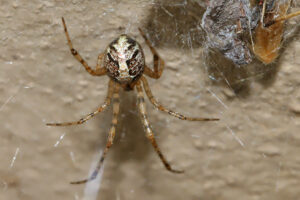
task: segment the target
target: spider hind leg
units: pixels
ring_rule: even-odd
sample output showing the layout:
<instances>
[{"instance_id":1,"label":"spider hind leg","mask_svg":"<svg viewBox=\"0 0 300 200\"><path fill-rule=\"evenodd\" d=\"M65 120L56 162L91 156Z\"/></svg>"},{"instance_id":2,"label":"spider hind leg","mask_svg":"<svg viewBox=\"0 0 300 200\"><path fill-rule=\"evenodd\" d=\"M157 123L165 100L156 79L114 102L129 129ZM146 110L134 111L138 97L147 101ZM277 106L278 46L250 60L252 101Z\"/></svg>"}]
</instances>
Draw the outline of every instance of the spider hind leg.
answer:
<instances>
[{"instance_id":1,"label":"spider hind leg","mask_svg":"<svg viewBox=\"0 0 300 200\"><path fill-rule=\"evenodd\" d=\"M92 174L88 179L84 179L84 180L70 182L70 184L83 184L90 181L94 180L97 176L100 170L103 165L105 158L108 152L110 147L112 146L115 135L117 123L118 123L119 105L120 105L119 98L119 85L116 85L115 88L113 96L113 115L111 127L109 132L107 141L106 146L102 155L95 169Z\"/></svg>"},{"instance_id":2,"label":"spider hind leg","mask_svg":"<svg viewBox=\"0 0 300 200\"><path fill-rule=\"evenodd\" d=\"M137 87L138 97L138 106L141 116L142 122L144 126L146 133L147 138L149 139L151 143L165 167L168 171L175 173L182 173L185 171L173 169L169 163L165 158L157 144L152 130L146 113L146 105L145 105L143 92L140 81L138 82L136 86Z\"/></svg>"}]
</instances>

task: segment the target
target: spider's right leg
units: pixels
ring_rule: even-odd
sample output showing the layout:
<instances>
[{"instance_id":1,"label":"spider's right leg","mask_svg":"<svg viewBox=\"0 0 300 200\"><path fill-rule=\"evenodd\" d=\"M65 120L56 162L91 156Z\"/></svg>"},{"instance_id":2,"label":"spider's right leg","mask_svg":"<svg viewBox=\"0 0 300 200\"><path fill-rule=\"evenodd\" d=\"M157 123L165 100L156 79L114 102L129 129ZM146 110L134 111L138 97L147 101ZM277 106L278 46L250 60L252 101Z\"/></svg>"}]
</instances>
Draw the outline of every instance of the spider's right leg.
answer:
<instances>
[{"instance_id":1,"label":"spider's right leg","mask_svg":"<svg viewBox=\"0 0 300 200\"><path fill-rule=\"evenodd\" d=\"M114 90L113 99L113 115L112 124L110 129L106 146L102 155L98 163L96 168L93 172L91 176L87 179L82 180L78 181L71 182L71 184L81 184L94 180L97 176L103 164L105 158L107 154L110 147L112 146L114 137L115 137L115 133L118 120L119 108L119 85L116 85Z\"/></svg>"},{"instance_id":2,"label":"spider's right leg","mask_svg":"<svg viewBox=\"0 0 300 200\"><path fill-rule=\"evenodd\" d=\"M68 45L72 54L85 68L87 72L88 72L92 75L96 76L100 76L106 74L106 69L103 67L99 67L99 59L101 59L103 55L104 54L100 54L98 57L97 65L96 70L93 70L80 55L73 47L68 31L66 25L64 18L62 16L62 21L64 28L65 33L68 43Z\"/></svg>"},{"instance_id":3,"label":"spider's right leg","mask_svg":"<svg viewBox=\"0 0 300 200\"><path fill-rule=\"evenodd\" d=\"M89 114L77 121L72 122L56 123L48 123L45 125L50 126L63 126L78 125L83 123L95 116L97 114L101 112L110 105L111 99L113 92L115 85L114 87L114 83L111 79L109 82L109 84L108 91L106 99L104 103L95 111Z\"/></svg>"},{"instance_id":4,"label":"spider's right leg","mask_svg":"<svg viewBox=\"0 0 300 200\"><path fill-rule=\"evenodd\" d=\"M220 119L216 118L203 118L199 117L195 118L191 117L187 117L179 113L173 111L166 108L157 101L154 97L151 91L147 81L145 77L143 76L142 75L141 79L143 86L148 97L150 101L155 107L161 111L168 113L168 114L173 116L182 120L195 121L217 121Z\"/></svg>"},{"instance_id":5,"label":"spider's right leg","mask_svg":"<svg viewBox=\"0 0 300 200\"><path fill-rule=\"evenodd\" d=\"M139 30L146 43L149 47L153 55L153 65L154 71L145 65L144 73L150 77L155 79L159 79L161 76L165 66L164 61L159 55L155 49L151 44L149 40L146 36L144 32L139 28Z\"/></svg>"},{"instance_id":6,"label":"spider's right leg","mask_svg":"<svg viewBox=\"0 0 300 200\"><path fill-rule=\"evenodd\" d=\"M176 170L172 168L161 152L154 137L154 135L149 122L146 112L146 105L145 105L143 92L140 81L136 84L138 95L138 107L141 115L142 121L143 124L145 129L147 138L149 139L158 155L167 170L172 172L175 173L183 173L183 171L181 170Z\"/></svg>"}]
</instances>

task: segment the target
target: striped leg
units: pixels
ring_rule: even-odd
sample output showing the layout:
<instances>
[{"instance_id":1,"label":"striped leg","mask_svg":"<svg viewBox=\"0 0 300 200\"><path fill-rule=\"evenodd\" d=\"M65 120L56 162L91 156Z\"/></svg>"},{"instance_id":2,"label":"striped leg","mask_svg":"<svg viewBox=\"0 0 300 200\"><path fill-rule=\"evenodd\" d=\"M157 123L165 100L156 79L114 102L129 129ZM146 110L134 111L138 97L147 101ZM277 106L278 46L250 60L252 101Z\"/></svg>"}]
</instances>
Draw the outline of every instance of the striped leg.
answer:
<instances>
[{"instance_id":1,"label":"striped leg","mask_svg":"<svg viewBox=\"0 0 300 200\"><path fill-rule=\"evenodd\" d=\"M155 107L161 111L163 111L173 116L182 120L195 121L217 121L220 119L214 118L197 118L187 117L181 114L167 109L158 102L155 100L154 96L153 96L147 81L145 77L143 76L142 75L141 79L143 83L143 86L147 95L151 102Z\"/></svg>"},{"instance_id":2,"label":"striped leg","mask_svg":"<svg viewBox=\"0 0 300 200\"><path fill-rule=\"evenodd\" d=\"M106 74L106 69L103 67L99 67L100 65L99 59L102 59L102 55L104 54L100 54L98 57L96 70L94 70L90 67L88 65L86 62L80 55L73 47L68 31L66 25L64 18L62 16L62 21L64 28L65 33L68 43L68 45L73 56L85 67L86 71L90 73L92 75L96 76L100 76Z\"/></svg>"},{"instance_id":3,"label":"striped leg","mask_svg":"<svg viewBox=\"0 0 300 200\"><path fill-rule=\"evenodd\" d=\"M183 173L183 171L179 170L172 169L170 165L165 158L161 152L154 137L154 135L149 123L146 112L146 106L144 101L144 97L142 87L140 81L139 81L136 86L137 87L138 97L138 104L139 110L141 114L142 122L144 126L146 133L147 138L150 140L154 148L164 165L167 170L176 173Z\"/></svg>"},{"instance_id":4,"label":"striped leg","mask_svg":"<svg viewBox=\"0 0 300 200\"><path fill-rule=\"evenodd\" d=\"M300 15L300 11L296 11L298 12L291 13L281 17L279 17L273 20L265 25L267 27L272 25L278 22L285 21L289 19Z\"/></svg>"},{"instance_id":5,"label":"striped leg","mask_svg":"<svg viewBox=\"0 0 300 200\"><path fill-rule=\"evenodd\" d=\"M113 140L115 136L116 128L118 120L119 108L120 103L119 100L119 85L116 85L114 90L113 99L113 113L112 124L109 133L106 146L102 155L98 163L96 168L92 174L89 178L84 180L71 182L71 184L81 184L94 180L97 176L103 164L105 158L107 154L109 149L113 143Z\"/></svg>"},{"instance_id":6,"label":"striped leg","mask_svg":"<svg viewBox=\"0 0 300 200\"><path fill-rule=\"evenodd\" d=\"M50 126L64 126L77 125L81 124L85 122L104 110L110 105L111 99L113 93L114 87L114 82L111 80L110 79L108 90L107 96L105 102L95 111L89 114L83 118L82 118L78 121L71 122L57 123L48 123L45 125Z\"/></svg>"},{"instance_id":7,"label":"striped leg","mask_svg":"<svg viewBox=\"0 0 300 200\"><path fill-rule=\"evenodd\" d=\"M146 43L149 47L153 55L154 64L153 65L154 71L148 67L146 66L145 65L144 73L150 77L156 79L160 78L164 69L165 63L164 65L164 60L160 58L159 54L157 52L154 47L153 47L143 31L139 28L139 30L142 36L145 40Z\"/></svg>"}]
</instances>

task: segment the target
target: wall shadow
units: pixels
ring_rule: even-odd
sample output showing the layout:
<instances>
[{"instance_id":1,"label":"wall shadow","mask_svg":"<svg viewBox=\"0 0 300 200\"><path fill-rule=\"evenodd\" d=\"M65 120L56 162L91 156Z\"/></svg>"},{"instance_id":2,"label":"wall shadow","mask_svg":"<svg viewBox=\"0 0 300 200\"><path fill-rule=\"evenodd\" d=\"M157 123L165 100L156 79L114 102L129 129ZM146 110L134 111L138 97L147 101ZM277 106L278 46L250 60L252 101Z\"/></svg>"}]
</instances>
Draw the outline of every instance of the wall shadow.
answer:
<instances>
[{"instance_id":1,"label":"wall shadow","mask_svg":"<svg viewBox=\"0 0 300 200\"><path fill-rule=\"evenodd\" d=\"M224 57L220 52L211 50L205 53L205 68L204 72L207 73L213 84L228 88L234 92L236 96L240 97L245 98L250 94L250 86L249 88L250 80L249 81L250 72L248 66L237 66L231 61Z\"/></svg>"},{"instance_id":2,"label":"wall shadow","mask_svg":"<svg viewBox=\"0 0 300 200\"><path fill-rule=\"evenodd\" d=\"M113 149L109 156L112 156L115 164L114 163L113 169L109 169L109 179L112 185L117 185L122 182L122 179L126 176L124 170L120 170L122 164L133 163L136 167L132 170L138 171L142 174L145 174L151 168L147 166L148 161L147 157L156 153L150 142L147 138L139 113L137 105L137 96L135 91L128 92L124 91L120 91L120 101L121 103L118 127L116 131L116 136L114 144ZM150 118L153 118L148 114L151 126L156 136L156 130L163 131L164 127ZM147 105L147 113L152 113L149 110L152 109L152 105L149 105L149 101L145 97L145 101ZM156 162L160 162L160 160L156 158Z\"/></svg>"},{"instance_id":3,"label":"wall shadow","mask_svg":"<svg viewBox=\"0 0 300 200\"><path fill-rule=\"evenodd\" d=\"M204 39L203 32L200 27L201 19L203 14L205 10L201 1L198 2L190 0L157 0L153 5L153 7L151 8L149 16L145 20L143 29L144 29L153 45L158 47L179 48L196 48L202 46Z\"/></svg>"},{"instance_id":4,"label":"wall shadow","mask_svg":"<svg viewBox=\"0 0 300 200\"><path fill-rule=\"evenodd\" d=\"M120 110L119 121L117 131L115 151L118 153L114 155L115 159L122 163L130 159L138 160L138 162L142 162L147 156L149 149L150 145L147 145L149 142L146 137L143 125L141 121L138 109L136 102L137 97L135 91L126 92L121 90L120 95L120 100L121 104Z\"/></svg>"},{"instance_id":5,"label":"wall shadow","mask_svg":"<svg viewBox=\"0 0 300 200\"><path fill-rule=\"evenodd\" d=\"M278 58L271 64L265 65L255 58L253 54L253 60L250 64L238 66L226 58L217 50L208 48L207 41L205 39L205 33L200 26L202 16L206 9L207 3L206 1L200 1L196 2L191 0L172 0L156 0L145 21L143 22L145 31L153 45L157 47L162 47L182 49L187 50L195 48L203 48L204 52L204 59L198 61L202 63L205 59L205 65L199 63L199 67L205 66L202 71L208 74L213 83L222 87L228 87L239 97L245 98L250 95L250 85L253 81L261 84L266 88L272 86L275 81L282 62L281 56L286 52L284 47L289 45L294 39L296 35L299 35L300 26L296 27L292 34L285 38ZM250 39L248 38L245 42L249 44L249 48L251 48ZM291 27L286 26L286 30L291 30Z\"/></svg>"}]
</instances>

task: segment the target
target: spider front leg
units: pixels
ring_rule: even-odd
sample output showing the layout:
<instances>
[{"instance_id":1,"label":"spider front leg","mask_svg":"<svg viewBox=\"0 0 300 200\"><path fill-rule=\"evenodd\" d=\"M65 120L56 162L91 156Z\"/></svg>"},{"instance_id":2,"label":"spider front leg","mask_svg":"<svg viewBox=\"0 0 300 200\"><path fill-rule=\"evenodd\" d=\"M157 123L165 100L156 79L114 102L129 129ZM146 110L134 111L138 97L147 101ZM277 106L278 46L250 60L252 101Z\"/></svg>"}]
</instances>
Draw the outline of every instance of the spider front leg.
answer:
<instances>
[{"instance_id":1,"label":"spider front leg","mask_svg":"<svg viewBox=\"0 0 300 200\"><path fill-rule=\"evenodd\" d=\"M110 105L111 99L113 93L114 87L114 82L111 80L110 80L108 88L108 91L106 99L104 103L95 111L89 114L77 121L72 122L56 123L48 123L45 125L50 126L64 126L77 125L81 124L85 122L104 110Z\"/></svg>"},{"instance_id":2,"label":"spider front leg","mask_svg":"<svg viewBox=\"0 0 300 200\"><path fill-rule=\"evenodd\" d=\"M106 70L105 67L100 67L101 63L100 60L102 59L103 55L104 54L100 54L98 57L97 63L96 70L93 70L80 55L77 50L74 49L68 32L64 18L62 16L62 21L64 28L65 33L68 43L68 45L73 56L85 67L86 71L90 73L92 75L96 76L100 76L106 74Z\"/></svg>"},{"instance_id":3,"label":"spider front leg","mask_svg":"<svg viewBox=\"0 0 300 200\"><path fill-rule=\"evenodd\" d=\"M103 67L101 67L101 62L104 55L104 53L102 53L98 55L97 63L95 71L98 73L104 73L105 74L106 73L106 69ZM104 72L101 72L102 71Z\"/></svg>"},{"instance_id":4,"label":"spider front leg","mask_svg":"<svg viewBox=\"0 0 300 200\"><path fill-rule=\"evenodd\" d=\"M172 169L170 165L165 158L161 152L154 137L154 135L149 122L146 112L146 105L145 105L143 92L140 81L139 81L136 86L137 87L138 97L138 107L141 115L142 121L143 124L145 129L147 138L149 139L158 155L167 170L172 172L175 173L183 173L183 171L182 170L178 170Z\"/></svg>"},{"instance_id":5,"label":"spider front leg","mask_svg":"<svg viewBox=\"0 0 300 200\"><path fill-rule=\"evenodd\" d=\"M195 121L217 121L220 119L214 118L197 118L187 117L181 114L168 109L163 106L158 102L155 99L148 84L148 82L144 76L141 77L141 78L143 85L145 91L150 101L155 107L161 111L165 112L173 116L182 120Z\"/></svg>"},{"instance_id":6,"label":"spider front leg","mask_svg":"<svg viewBox=\"0 0 300 200\"><path fill-rule=\"evenodd\" d=\"M144 32L139 28L139 30L146 43L149 47L153 55L153 65L154 71L145 65L144 72L144 73L150 77L155 79L159 79L161 76L165 66L164 61L159 55L155 49L151 44L149 40L146 36Z\"/></svg>"},{"instance_id":7,"label":"spider front leg","mask_svg":"<svg viewBox=\"0 0 300 200\"><path fill-rule=\"evenodd\" d=\"M82 180L78 181L71 182L71 184L81 184L94 180L97 176L103 164L105 158L107 154L110 147L112 146L115 135L117 123L118 122L119 106L120 105L119 98L119 85L116 85L114 90L113 99L113 113L112 124L109 132L106 146L102 155L98 163L96 168L93 172L91 176L87 179Z\"/></svg>"}]
</instances>

